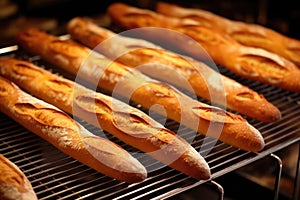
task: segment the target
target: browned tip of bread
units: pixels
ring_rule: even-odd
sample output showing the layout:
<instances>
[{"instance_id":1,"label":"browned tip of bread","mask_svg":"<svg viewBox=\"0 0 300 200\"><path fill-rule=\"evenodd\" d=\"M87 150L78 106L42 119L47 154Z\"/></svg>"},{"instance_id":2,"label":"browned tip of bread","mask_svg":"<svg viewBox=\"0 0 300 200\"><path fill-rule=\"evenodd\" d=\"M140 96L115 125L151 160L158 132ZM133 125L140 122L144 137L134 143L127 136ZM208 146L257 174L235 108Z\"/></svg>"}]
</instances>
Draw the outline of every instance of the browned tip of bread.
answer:
<instances>
[{"instance_id":1,"label":"browned tip of bread","mask_svg":"<svg viewBox=\"0 0 300 200\"><path fill-rule=\"evenodd\" d=\"M114 177L119 180L124 181L128 183L133 183L140 182L147 178L147 172L143 165L141 165L139 161L133 157L126 151L125 151L119 146L102 138L93 136L84 136L82 139L85 147L92 157L99 161L110 169L105 172L105 167L100 169L106 174L108 174L112 177ZM91 163L90 165L97 169L100 165L95 165ZM91 159L86 162L93 162L93 159Z\"/></svg>"},{"instance_id":2,"label":"browned tip of bread","mask_svg":"<svg viewBox=\"0 0 300 200\"><path fill-rule=\"evenodd\" d=\"M113 4L112 4L108 7L107 11L113 22L124 28L137 28L151 26L155 26L159 27L160 24L163 23L167 25L171 23L175 23L171 19L167 22L166 22L159 20L159 19L164 16L160 15L155 15L154 17L154 12L144 9L140 9L127 5L123 3L115 3Z\"/></svg>"},{"instance_id":3,"label":"browned tip of bread","mask_svg":"<svg viewBox=\"0 0 300 200\"><path fill-rule=\"evenodd\" d=\"M252 118L263 122L273 122L281 119L281 113L279 109L274 105L267 100L264 96L253 91L246 87L242 89L235 88L234 85L229 85L225 87L228 91L227 102L226 102L228 107Z\"/></svg>"},{"instance_id":4,"label":"browned tip of bread","mask_svg":"<svg viewBox=\"0 0 300 200\"><path fill-rule=\"evenodd\" d=\"M198 180L207 180L211 177L210 169L207 163L204 159L203 157L199 156L199 152L198 152L194 149L188 145L187 148L189 148L186 152L182 154L179 159L173 162L170 166L194 178ZM187 164L185 165L181 164L183 163Z\"/></svg>"},{"instance_id":5,"label":"browned tip of bread","mask_svg":"<svg viewBox=\"0 0 300 200\"><path fill-rule=\"evenodd\" d=\"M14 164L9 160L2 155L0 153L0 199L3 200L14 200L18 199L23 200L33 200L37 199L37 197L31 185L31 184L23 172Z\"/></svg>"},{"instance_id":6,"label":"browned tip of bread","mask_svg":"<svg viewBox=\"0 0 300 200\"><path fill-rule=\"evenodd\" d=\"M178 137L172 132L164 128L162 128L154 135L146 139L152 142L151 143L156 145L161 148L148 153L164 163L177 170L182 172L187 175L199 180L205 180L209 179L211 174L210 169L207 163L203 157L188 143L183 139Z\"/></svg>"},{"instance_id":7,"label":"browned tip of bread","mask_svg":"<svg viewBox=\"0 0 300 200\"><path fill-rule=\"evenodd\" d=\"M40 36L44 36L43 31L37 28L27 28L22 30L16 35L16 39L22 44L26 41L26 44L30 47L32 46L31 41L35 41L36 40L35 35L38 35L35 33L40 33L38 34L39 36L40 38L38 39L48 39L45 37L40 37ZM43 45L44 44L40 41L44 41L43 40L39 40L41 45Z\"/></svg>"},{"instance_id":8,"label":"browned tip of bread","mask_svg":"<svg viewBox=\"0 0 300 200\"><path fill-rule=\"evenodd\" d=\"M214 126L211 130L208 131L207 136L211 137L216 138L221 141L232 146L246 151L255 152L261 151L264 148L265 144L264 140L260 132L254 127L241 117L233 115L234 116L227 115L225 121L215 121ZM228 117L234 117L231 121ZM239 119L235 117L237 117L241 118Z\"/></svg>"},{"instance_id":9,"label":"browned tip of bread","mask_svg":"<svg viewBox=\"0 0 300 200\"><path fill-rule=\"evenodd\" d=\"M127 9L129 6L124 3L118 2L115 3L112 3L112 4L108 6L107 11L108 13L115 12L117 10L119 10L121 14L124 10L125 7Z\"/></svg>"},{"instance_id":10,"label":"browned tip of bread","mask_svg":"<svg viewBox=\"0 0 300 200\"><path fill-rule=\"evenodd\" d=\"M72 37L73 38L78 40L82 43L90 47L90 48L94 48L102 42L108 38L109 38L114 35L114 33L106 29L102 29L95 23L90 19L82 17L75 17L68 22L67 27L68 32Z\"/></svg>"},{"instance_id":11,"label":"browned tip of bread","mask_svg":"<svg viewBox=\"0 0 300 200\"><path fill-rule=\"evenodd\" d=\"M177 5L172 3L162 2L164 1L158 1L155 6L155 11L159 12L157 11L161 9L164 10L170 7L175 6L177 7Z\"/></svg>"},{"instance_id":12,"label":"browned tip of bread","mask_svg":"<svg viewBox=\"0 0 300 200\"><path fill-rule=\"evenodd\" d=\"M264 140L260 132L254 127L248 123L245 119L238 115L228 112L216 107L205 107L201 106L199 107L194 107L194 114L201 118L199 125L199 133L205 133L204 135L210 136L210 137L218 139L225 143L246 151L256 152L262 150L265 145Z\"/></svg>"},{"instance_id":13,"label":"browned tip of bread","mask_svg":"<svg viewBox=\"0 0 300 200\"><path fill-rule=\"evenodd\" d=\"M235 125L232 127L232 131L231 134L225 134L221 136L224 140L228 139L231 141L233 146L240 147L240 149L253 152L258 152L262 150L265 146L265 143L263 138L260 132L255 128L251 125L249 123L245 122L245 124L241 124ZM235 137L235 140L230 139L228 138L231 137ZM231 128L229 125L228 129L230 129Z\"/></svg>"},{"instance_id":14,"label":"browned tip of bread","mask_svg":"<svg viewBox=\"0 0 300 200\"><path fill-rule=\"evenodd\" d=\"M107 8L107 12L109 15L113 20L113 22L115 22L121 25L122 25L122 24L120 20L121 17L126 14L128 10L131 7L123 3L114 3L112 4Z\"/></svg>"},{"instance_id":15,"label":"browned tip of bread","mask_svg":"<svg viewBox=\"0 0 300 200\"><path fill-rule=\"evenodd\" d=\"M69 40L62 40L55 36L47 33L39 29L35 28L28 28L21 31L17 34L17 39L19 44L27 50L34 54L43 54L46 48L47 49L53 53L58 54L58 53L62 53L66 56L70 58L78 57L76 55L88 56L90 52L91 51L87 48L83 46ZM43 56L47 57L46 55ZM39 45L36 44L38 43Z\"/></svg>"}]
</instances>

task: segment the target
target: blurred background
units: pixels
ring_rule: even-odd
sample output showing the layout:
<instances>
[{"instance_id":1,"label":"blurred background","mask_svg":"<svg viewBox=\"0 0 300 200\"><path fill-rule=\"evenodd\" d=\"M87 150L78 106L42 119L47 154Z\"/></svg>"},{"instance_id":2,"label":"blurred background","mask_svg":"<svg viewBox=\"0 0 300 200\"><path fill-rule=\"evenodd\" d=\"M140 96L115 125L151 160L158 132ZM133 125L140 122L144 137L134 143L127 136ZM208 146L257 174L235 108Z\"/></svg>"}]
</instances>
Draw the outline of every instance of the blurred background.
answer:
<instances>
[{"instance_id":1,"label":"blurred background","mask_svg":"<svg viewBox=\"0 0 300 200\"><path fill-rule=\"evenodd\" d=\"M108 5L117 1L113 0L86 0L84 1L76 0L5 0L0 0L0 46L6 46L14 43L14 36L20 29L31 26L39 27L54 34L65 34L65 23L74 16L88 16L96 19L101 24L106 25L109 20L105 14L106 9ZM197 7L211 11L215 13L231 19L239 20L253 23L257 23L273 29L291 37L300 38L300 7L296 1L292 0L281 1L277 0L244 0L240 1L228 0L175 0L168 1L189 7ZM157 0L145 0L141 1L133 0L118 0L126 3L143 8L153 9Z\"/></svg>"}]
</instances>

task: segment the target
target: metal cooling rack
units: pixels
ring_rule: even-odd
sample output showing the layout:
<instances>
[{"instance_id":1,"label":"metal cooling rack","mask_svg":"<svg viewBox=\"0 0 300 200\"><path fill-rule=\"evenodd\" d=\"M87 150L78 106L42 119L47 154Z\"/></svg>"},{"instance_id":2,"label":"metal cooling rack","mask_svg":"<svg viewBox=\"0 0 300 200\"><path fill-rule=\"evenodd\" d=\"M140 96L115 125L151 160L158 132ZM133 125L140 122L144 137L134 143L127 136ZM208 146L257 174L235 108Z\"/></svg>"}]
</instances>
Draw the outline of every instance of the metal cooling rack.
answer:
<instances>
[{"instance_id":1,"label":"metal cooling rack","mask_svg":"<svg viewBox=\"0 0 300 200\"><path fill-rule=\"evenodd\" d=\"M281 110L282 114L282 120L274 123L264 123L245 117L248 121L262 133L266 144L264 149L260 152L256 153L246 152L210 138L206 138L200 135L195 137L194 132L187 128L179 134L180 136L192 142L191 144L202 156L203 154L211 169L212 177L211 181L198 181L166 166L144 154L139 154L139 151L125 144L112 136L108 134L104 136L117 143L130 152L144 165L149 172L148 177L145 181L135 184L129 184L117 181L105 176L69 157L18 124L0 112L0 153L7 157L24 171L31 183L39 199L151 199L167 198L173 195L198 186L202 184L211 184L215 185L222 199L223 194L222 187L213 180L227 173L232 172L246 165L254 162L292 144L300 141L300 94L289 92L284 90L248 80L238 77L224 69L220 68L220 72L257 91L262 94L271 102ZM19 56L24 57L24 52L20 52L17 46L0 49L0 56ZM93 126L84 122L79 120L85 127L95 134L101 135L101 131ZM168 119L165 126L173 131L177 130L178 124ZM42 62L45 66L49 66L52 71L60 73L66 77L70 77L62 71ZM29 57L35 62L40 62L39 57ZM155 120L160 120L159 116L155 116ZM211 150L210 145L216 143Z\"/></svg>"}]
</instances>

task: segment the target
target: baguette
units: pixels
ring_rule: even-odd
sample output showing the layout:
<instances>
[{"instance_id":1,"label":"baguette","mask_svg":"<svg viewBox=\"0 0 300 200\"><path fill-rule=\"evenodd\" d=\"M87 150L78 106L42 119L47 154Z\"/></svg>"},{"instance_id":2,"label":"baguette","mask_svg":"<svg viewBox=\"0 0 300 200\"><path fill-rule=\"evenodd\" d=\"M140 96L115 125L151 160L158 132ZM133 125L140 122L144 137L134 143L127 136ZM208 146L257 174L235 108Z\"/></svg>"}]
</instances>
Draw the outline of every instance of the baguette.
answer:
<instances>
[{"instance_id":1,"label":"baguette","mask_svg":"<svg viewBox=\"0 0 300 200\"><path fill-rule=\"evenodd\" d=\"M94 83L96 82L99 86L109 91L128 98L148 109L151 109L200 133L217 139L238 148L248 151L260 151L264 146L264 141L262 136L259 131L252 126L243 118L239 115L227 112L222 109L208 105L192 99L169 85L152 79L145 76L135 69L129 68L117 62L114 62L94 52L88 59L90 50L72 41L63 41L54 36L45 33L36 29L28 29L21 32L18 36L19 44L32 53L37 54L46 60L74 74ZM43 41L42 46L39 41Z\"/></svg>"},{"instance_id":2,"label":"baguette","mask_svg":"<svg viewBox=\"0 0 300 200\"><path fill-rule=\"evenodd\" d=\"M3 200L36 200L38 199L34 191L30 182L24 173L12 162L1 154L0 155L0 175L1 173L0 180L0 199Z\"/></svg>"},{"instance_id":3,"label":"baguette","mask_svg":"<svg viewBox=\"0 0 300 200\"><path fill-rule=\"evenodd\" d=\"M277 54L295 63L300 68L300 41L286 36L275 31L257 24L253 24L230 20L224 17L215 14L211 12L200 9L185 8L177 5L163 2L158 2L156 9L157 12L168 16L181 18L182 19L191 19L199 22L205 26L226 33L240 43L247 46L261 48Z\"/></svg>"},{"instance_id":4,"label":"baguette","mask_svg":"<svg viewBox=\"0 0 300 200\"><path fill-rule=\"evenodd\" d=\"M204 64L193 59L173 53L144 40L131 38L116 34L108 30L98 26L89 19L77 17L68 22L68 31L72 37L78 40L88 46L98 51L106 56L123 64L131 67L146 66L137 68L144 73L155 78L168 82L176 86L181 87L195 93L204 99L209 100L222 105L258 120L265 122L271 122L281 119L280 111L274 105L269 102L261 95L247 87L225 76L221 76L221 82L223 82L226 101L223 101L223 98L214 98L213 94L219 94L223 92L219 87L215 86L217 84L214 79L208 77L218 76L217 72ZM186 87L180 80L179 76L183 77L193 87Z\"/></svg>"},{"instance_id":5,"label":"baguette","mask_svg":"<svg viewBox=\"0 0 300 200\"><path fill-rule=\"evenodd\" d=\"M0 61L0 70L1 74L21 86L26 90L39 97L42 98L66 111L75 115L107 131L126 143L148 153L158 160L188 175L200 180L208 179L210 176L209 166L201 155L189 144L184 140L162 126L141 111L110 97L100 93L96 93L82 86L78 85L71 81L53 74L28 62L9 58L2 58Z\"/></svg>"},{"instance_id":6,"label":"baguette","mask_svg":"<svg viewBox=\"0 0 300 200\"><path fill-rule=\"evenodd\" d=\"M134 158L130 154L120 147L106 139L96 136L89 132L83 127L76 122L68 115L57 108L45 102L35 98L23 91L13 83L2 77L0 77L0 94L1 98L0 105L0 111L7 115L26 128L47 141L66 154L88 166L106 175L116 179L130 183L139 182L145 179L147 173L144 167Z\"/></svg>"},{"instance_id":7,"label":"baguette","mask_svg":"<svg viewBox=\"0 0 300 200\"><path fill-rule=\"evenodd\" d=\"M300 71L295 64L284 58L278 55L259 48L248 47L240 44L227 35L212 29L208 28L193 20L168 17L148 10L140 9L120 3L115 3L108 8L108 12L114 22L120 24L128 29L132 28L147 27L151 26L167 28L175 31L164 32L155 30L146 33L143 30L142 34L149 39L158 40L155 42L168 42L187 54L199 59L205 59L202 48L199 48L199 44L204 48L212 59L218 64L229 69L236 74L244 78L260 82L295 92L300 92ZM187 43L186 37L178 36L177 32L182 33L190 39Z\"/></svg>"}]
</instances>

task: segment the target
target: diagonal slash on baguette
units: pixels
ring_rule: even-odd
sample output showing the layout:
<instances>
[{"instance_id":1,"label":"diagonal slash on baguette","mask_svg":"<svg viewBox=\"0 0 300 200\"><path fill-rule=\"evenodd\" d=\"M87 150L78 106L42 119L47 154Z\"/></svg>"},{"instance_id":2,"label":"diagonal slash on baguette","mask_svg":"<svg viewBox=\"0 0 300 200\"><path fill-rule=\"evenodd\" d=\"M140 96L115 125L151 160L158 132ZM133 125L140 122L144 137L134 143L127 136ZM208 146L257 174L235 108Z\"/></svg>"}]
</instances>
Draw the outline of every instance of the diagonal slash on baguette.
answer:
<instances>
[{"instance_id":1,"label":"diagonal slash on baguette","mask_svg":"<svg viewBox=\"0 0 300 200\"><path fill-rule=\"evenodd\" d=\"M222 105L263 122L271 122L281 119L280 111L271 103L269 102L261 95L247 87L225 76L220 75L223 84L224 90L222 90L222 85L215 81L219 74L205 64L191 58L187 57L171 52L145 40L122 36L124 35L135 34L128 31L120 34L116 34L107 29L100 27L89 19L80 17L76 17L68 23L68 31L72 37L110 58L131 67L135 67L144 73L157 79L169 82L175 86L189 90L191 92L195 91L197 95L203 98ZM192 86L188 88L182 80L182 76ZM219 94L225 93L226 101Z\"/></svg>"},{"instance_id":2,"label":"diagonal slash on baguette","mask_svg":"<svg viewBox=\"0 0 300 200\"><path fill-rule=\"evenodd\" d=\"M130 183L139 182L145 179L147 175L147 171L140 162L119 146L112 142L103 138L94 135L87 130L70 117L70 116L57 108L24 92L20 88L10 81L0 76L0 95L1 99L0 106L0 110L26 128L47 141L60 150L70 156L76 159L82 163L106 175L121 181L124 181Z\"/></svg>"},{"instance_id":3,"label":"diagonal slash on baguette","mask_svg":"<svg viewBox=\"0 0 300 200\"><path fill-rule=\"evenodd\" d=\"M100 93L96 93L82 86L78 85L71 81L49 72L28 62L9 58L2 58L0 61L0 74L12 80L34 95L58 107L67 112L85 120L90 123L100 127L126 143L131 145L149 154L160 161L188 175L200 180L204 180L209 179L210 175L209 167L204 159L189 143L177 136L172 132L168 130L142 112L128 105L110 97Z\"/></svg>"},{"instance_id":4,"label":"diagonal slash on baguette","mask_svg":"<svg viewBox=\"0 0 300 200\"><path fill-rule=\"evenodd\" d=\"M224 17L217 15L213 13L199 8L195 9L182 7L177 5L164 2L158 2L156 7L156 11L167 16L176 17L183 19L191 19L198 22L204 26L227 34L240 43L246 46L261 48L274 53L278 54L283 57L295 63L299 68L300 64L300 41L296 39L288 37L273 30L257 24L252 24L239 21L230 20Z\"/></svg>"},{"instance_id":5,"label":"diagonal slash on baguette","mask_svg":"<svg viewBox=\"0 0 300 200\"><path fill-rule=\"evenodd\" d=\"M149 109L155 104L162 105L166 112L168 117L189 127L202 134L209 135L229 144L247 151L260 151L264 146L264 142L262 136L259 131L252 126L243 118L239 115L227 112L219 108L208 105L192 99L169 85L150 78L142 74L136 70L125 66L117 62L112 61L99 54L98 54L83 46L71 41L61 41L56 37L36 29L28 29L21 32L18 36L18 40L22 47L34 54L40 55L44 59L62 68L70 73L74 74L94 83L96 82L99 86L109 91L118 93ZM122 88L122 90L114 90L116 86ZM96 76L99 71L102 76ZM41 45L39 41L44 41ZM133 94L128 94L129 90Z\"/></svg>"},{"instance_id":6,"label":"diagonal slash on baguette","mask_svg":"<svg viewBox=\"0 0 300 200\"><path fill-rule=\"evenodd\" d=\"M142 34L149 39L155 40L158 42L166 41L183 52L198 59L204 59L202 51L199 51L199 44L203 47L215 62L220 65L227 68L241 77L271 85L288 90L296 92L300 92L300 70L295 64L281 56L259 48L249 47L242 45L229 36L216 30L213 30L192 19L182 19L163 15L149 10L136 8L122 3L115 3L108 7L108 12L114 22L127 29L153 26L167 28L183 34L193 39L188 43L181 43L179 38L171 32L168 34L162 34L153 32L141 33Z\"/></svg>"}]
</instances>

